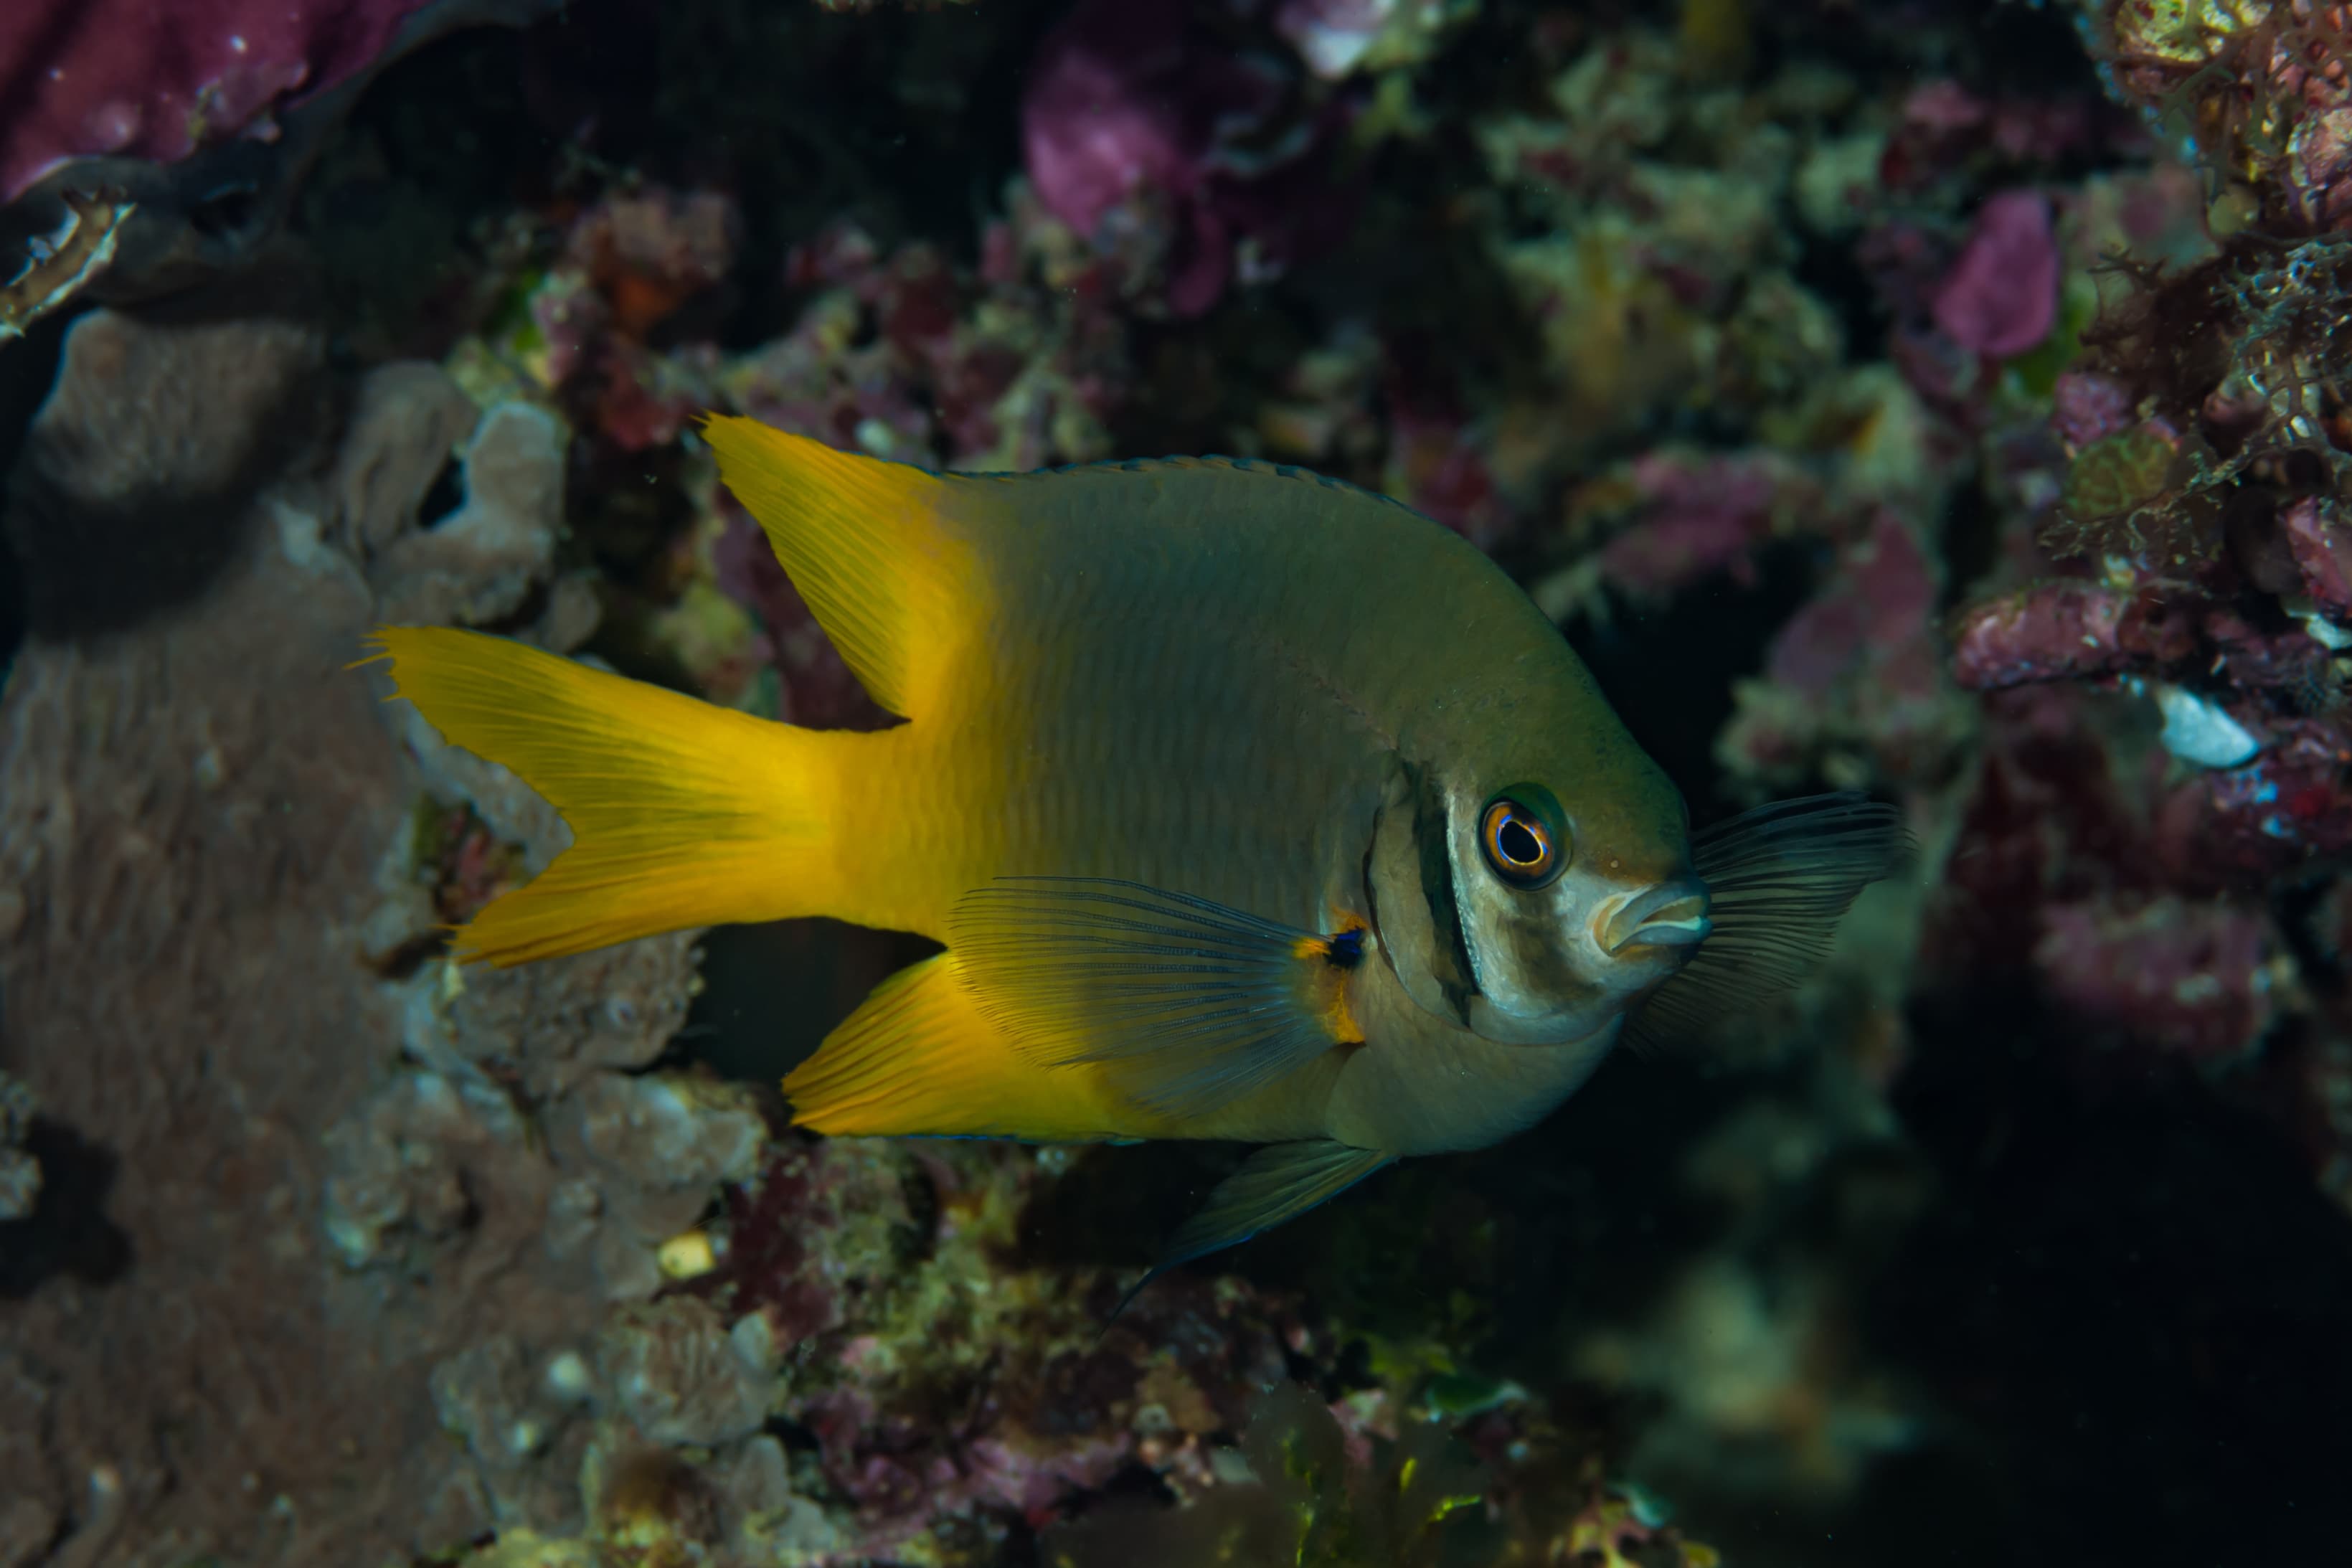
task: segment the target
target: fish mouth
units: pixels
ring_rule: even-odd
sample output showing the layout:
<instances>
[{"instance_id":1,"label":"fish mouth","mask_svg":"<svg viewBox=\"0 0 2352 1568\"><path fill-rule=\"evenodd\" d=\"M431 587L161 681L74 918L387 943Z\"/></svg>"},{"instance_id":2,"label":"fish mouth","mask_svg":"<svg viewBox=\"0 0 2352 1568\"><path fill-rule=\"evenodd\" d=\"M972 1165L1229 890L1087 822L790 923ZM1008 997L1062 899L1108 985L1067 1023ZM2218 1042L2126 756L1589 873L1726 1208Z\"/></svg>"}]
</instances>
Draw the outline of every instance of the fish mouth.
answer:
<instances>
[{"instance_id":1,"label":"fish mouth","mask_svg":"<svg viewBox=\"0 0 2352 1568\"><path fill-rule=\"evenodd\" d=\"M1604 920L1599 932L1601 948L1612 957L1635 946L1692 947L1703 941L1712 930L1707 887L1696 878L1685 877L1660 883L1625 898Z\"/></svg>"}]
</instances>

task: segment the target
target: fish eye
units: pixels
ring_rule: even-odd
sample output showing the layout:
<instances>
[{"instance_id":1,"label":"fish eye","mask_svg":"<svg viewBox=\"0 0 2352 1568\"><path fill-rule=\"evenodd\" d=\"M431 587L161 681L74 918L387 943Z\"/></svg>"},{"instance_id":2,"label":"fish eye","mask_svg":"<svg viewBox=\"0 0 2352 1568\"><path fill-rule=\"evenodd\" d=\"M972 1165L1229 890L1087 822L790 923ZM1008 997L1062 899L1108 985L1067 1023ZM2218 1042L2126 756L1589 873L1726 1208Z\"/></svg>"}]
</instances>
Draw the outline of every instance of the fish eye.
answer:
<instances>
[{"instance_id":1,"label":"fish eye","mask_svg":"<svg viewBox=\"0 0 2352 1568\"><path fill-rule=\"evenodd\" d=\"M1538 784L1518 784L1501 791L1486 805L1480 818L1480 843L1488 866L1504 882L1520 889L1534 889L1546 885L1558 876L1569 858L1569 835L1559 805L1549 791Z\"/></svg>"}]
</instances>

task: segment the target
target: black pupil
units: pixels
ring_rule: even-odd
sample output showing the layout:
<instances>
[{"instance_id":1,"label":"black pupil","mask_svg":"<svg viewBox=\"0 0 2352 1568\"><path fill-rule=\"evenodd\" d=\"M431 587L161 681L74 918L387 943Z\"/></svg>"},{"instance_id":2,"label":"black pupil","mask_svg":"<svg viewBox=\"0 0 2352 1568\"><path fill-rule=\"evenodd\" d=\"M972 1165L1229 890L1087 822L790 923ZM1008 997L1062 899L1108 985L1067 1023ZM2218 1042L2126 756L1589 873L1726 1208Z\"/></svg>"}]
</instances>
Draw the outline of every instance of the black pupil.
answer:
<instances>
[{"instance_id":1,"label":"black pupil","mask_svg":"<svg viewBox=\"0 0 2352 1568\"><path fill-rule=\"evenodd\" d=\"M1516 817L1507 817L1497 832L1498 847L1506 859L1517 866L1531 865L1540 860L1543 851L1541 843L1535 833L1523 822Z\"/></svg>"}]
</instances>

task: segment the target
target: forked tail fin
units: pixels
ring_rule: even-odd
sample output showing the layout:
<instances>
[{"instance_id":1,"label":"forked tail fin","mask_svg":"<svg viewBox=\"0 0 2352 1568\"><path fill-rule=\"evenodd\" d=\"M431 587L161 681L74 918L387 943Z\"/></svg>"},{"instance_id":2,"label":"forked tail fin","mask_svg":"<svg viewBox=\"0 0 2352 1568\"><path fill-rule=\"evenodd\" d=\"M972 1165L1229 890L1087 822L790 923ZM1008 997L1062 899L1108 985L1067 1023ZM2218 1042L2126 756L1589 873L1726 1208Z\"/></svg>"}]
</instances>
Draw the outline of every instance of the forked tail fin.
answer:
<instances>
[{"instance_id":1,"label":"forked tail fin","mask_svg":"<svg viewBox=\"0 0 2352 1568\"><path fill-rule=\"evenodd\" d=\"M411 700L448 742L511 769L558 808L575 839L537 879L492 901L457 934L457 955L505 966L589 950L671 930L835 911L840 889L832 838L845 737L796 729L595 669L507 638L447 628L380 627L371 636L372 660L389 661L397 697Z\"/></svg>"}]
</instances>

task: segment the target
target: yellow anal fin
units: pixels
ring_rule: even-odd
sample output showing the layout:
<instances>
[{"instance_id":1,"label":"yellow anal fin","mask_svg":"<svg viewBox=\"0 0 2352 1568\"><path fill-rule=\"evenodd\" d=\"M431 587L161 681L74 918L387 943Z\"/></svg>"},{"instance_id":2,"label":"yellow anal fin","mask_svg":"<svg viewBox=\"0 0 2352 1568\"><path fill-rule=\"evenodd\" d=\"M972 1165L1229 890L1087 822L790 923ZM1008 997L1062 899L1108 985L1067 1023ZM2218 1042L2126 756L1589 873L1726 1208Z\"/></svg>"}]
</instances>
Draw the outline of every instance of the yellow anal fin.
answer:
<instances>
[{"instance_id":1,"label":"yellow anal fin","mask_svg":"<svg viewBox=\"0 0 2352 1568\"><path fill-rule=\"evenodd\" d=\"M397 697L409 700L449 742L511 769L557 807L575 839L538 879L492 901L458 934L458 955L504 966L584 951L667 931L834 911L843 900L828 835L842 740L729 710L656 686L603 672L507 638L446 628L379 627L370 640L376 658L389 661Z\"/></svg>"},{"instance_id":2,"label":"yellow anal fin","mask_svg":"<svg viewBox=\"0 0 2352 1568\"><path fill-rule=\"evenodd\" d=\"M1336 1047L1363 1041L1348 993L1350 979L1367 949L1361 928L1323 935L1273 921L1202 899L1122 879L1025 876L999 878L963 895L950 912L949 933L981 1011L1020 1043L1021 1053L1045 1068L1088 1065L1114 1092L1146 1114L1196 1124L1307 1067Z\"/></svg>"},{"instance_id":3,"label":"yellow anal fin","mask_svg":"<svg viewBox=\"0 0 2352 1568\"><path fill-rule=\"evenodd\" d=\"M1015 1137L1038 1142L1084 1142L1141 1136L1150 1131L1109 1103L1094 1074L1082 1068L1051 1069L1026 1059L978 1008L958 973L956 954L942 952L903 970L885 982L782 1085L799 1125L832 1135L967 1135Z\"/></svg>"},{"instance_id":4,"label":"yellow anal fin","mask_svg":"<svg viewBox=\"0 0 2352 1568\"><path fill-rule=\"evenodd\" d=\"M942 514L950 496L974 492L983 482L936 475L910 466L845 453L745 417L711 416L702 431L718 456L722 481L762 527L780 562L850 668L877 704L909 719L936 709L932 700L982 613L983 590L974 552Z\"/></svg>"}]
</instances>

